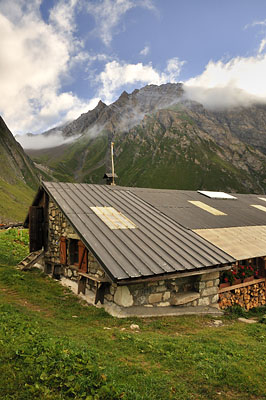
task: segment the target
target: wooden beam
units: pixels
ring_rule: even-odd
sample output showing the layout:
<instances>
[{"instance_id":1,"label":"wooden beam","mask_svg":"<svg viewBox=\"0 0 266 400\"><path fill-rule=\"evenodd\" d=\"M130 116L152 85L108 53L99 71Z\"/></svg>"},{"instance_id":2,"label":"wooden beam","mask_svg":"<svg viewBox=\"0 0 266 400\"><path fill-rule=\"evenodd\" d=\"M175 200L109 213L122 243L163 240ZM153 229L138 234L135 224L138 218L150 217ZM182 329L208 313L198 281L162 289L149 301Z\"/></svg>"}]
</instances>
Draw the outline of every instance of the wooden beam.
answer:
<instances>
[{"instance_id":1,"label":"wooden beam","mask_svg":"<svg viewBox=\"0 0 266 400\"><path fill-rule=\"evenodd\" d=\"M194 270L190 272L182 272L165 275L163 275L152 277L131 279L118 281L116 282L118 286L135 284L149 282L154 282L162 280L166 280L191 276L200 275L216 272L225 271L231 269L232 267L231 265L227 265L219 268L217 268Z\"/></svg>"},{"instance_id":2,"label":"wooden beam","mask_svg":"<svg viewBox=\"0 0 266 400\"><path fill-rule=\"evenodd\" d=\"M79 271L78 270L78 275L79 275L86 278L99 283L110 283L110 281L106 278L104 278L96 277L87 273L86 273Z\"/></svg>"},{"instance_id":3,"label":"wooden beam","mask_svg":"<svg viewBox=\"0 0 266 400\"><path fill-rule=\"evenodd\" d=\"M261 278L259 279L255 279L251 281L247 282L244 282L236 285L232 285L218 290L219 295L221 293L227 292L232 290L245 287L251 285L256 284L261 282L265 282L266 284L266 280L265 278Z\"/></svg>"}]
</instances>

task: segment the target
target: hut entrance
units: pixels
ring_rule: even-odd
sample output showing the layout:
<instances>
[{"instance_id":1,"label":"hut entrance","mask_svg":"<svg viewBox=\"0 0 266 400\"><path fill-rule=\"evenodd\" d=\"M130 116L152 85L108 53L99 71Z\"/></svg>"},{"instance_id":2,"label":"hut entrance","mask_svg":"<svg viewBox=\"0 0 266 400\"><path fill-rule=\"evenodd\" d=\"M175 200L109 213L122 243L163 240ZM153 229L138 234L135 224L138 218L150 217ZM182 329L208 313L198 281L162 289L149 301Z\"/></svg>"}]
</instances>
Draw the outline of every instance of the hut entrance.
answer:
<instances>
[{"instance_id":1,"label":"hut entrance","mask_svg":"<svg viewBox=\"0 0 266 400\"><path fill-rule=\"evenodd\" d=\"M44 240L43 229L44 215L44 211L43 207L35 206L31 206L29 210L29 228L30 248L30 252L34 252L38 250L42 249Z\"/></svg>"}]
</instances>

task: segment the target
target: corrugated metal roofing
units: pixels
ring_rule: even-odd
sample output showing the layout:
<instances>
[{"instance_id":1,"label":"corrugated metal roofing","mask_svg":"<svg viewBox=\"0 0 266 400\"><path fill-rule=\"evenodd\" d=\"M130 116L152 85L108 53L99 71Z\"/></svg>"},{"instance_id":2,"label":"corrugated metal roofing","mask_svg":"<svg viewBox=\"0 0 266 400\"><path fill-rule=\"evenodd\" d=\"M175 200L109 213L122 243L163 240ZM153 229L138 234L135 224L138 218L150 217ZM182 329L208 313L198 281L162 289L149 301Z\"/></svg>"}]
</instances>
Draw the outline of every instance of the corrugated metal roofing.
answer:
<instances>
[{"instance_id":1,"label":"corrugated metal roofing","mask_svg":"<svg viewBox=\"0 0 266 400\"><path fill-rule=\"evenodd\" d=\"M236 259L241 260L252 258L265 256L266 252L266 226L250 226L248 227L234 227L230 228L208 229L194 230L197 234L219 247Z\"/></svg>"},{"instance_id":2,"label":"corrugated metal roofing","mask_svg":"<svg viewBox=\"0 0 266 400\"><path fill-rule=\"evenodd\" d=\"M116 280L151 276L192 270L219 265L235 261L232 257L205 240L192 231L182 226L138 196L131 189L111 186L63 183L54 183L44 182L43 186L56 202L72 225L112 278ZM111 230L93 211L90 207L113 207L136 225L136 229L119 229Z\"/></svg>"},{"instance_id":3,"label":"corrugated metal roofing","mask_svg":"<svg viewBox=\"0 0 266 400\"><path fill-rule=\"evenodd\" d=\"M215 199L209 198L195 191L168 190L135 188L128 189L140 198L152 205L169 217L180 224L190 229L207 229L246 226L253 226L266 225L266 213L251 206L253 204L265 206L265 200L266 196L260 196L252 194L234 194L237 200ZM189 201L200 201L211 207L217 209L227 215L217 216L213 215L202 209L196 207Z\"/></svg>"}]
</instances>

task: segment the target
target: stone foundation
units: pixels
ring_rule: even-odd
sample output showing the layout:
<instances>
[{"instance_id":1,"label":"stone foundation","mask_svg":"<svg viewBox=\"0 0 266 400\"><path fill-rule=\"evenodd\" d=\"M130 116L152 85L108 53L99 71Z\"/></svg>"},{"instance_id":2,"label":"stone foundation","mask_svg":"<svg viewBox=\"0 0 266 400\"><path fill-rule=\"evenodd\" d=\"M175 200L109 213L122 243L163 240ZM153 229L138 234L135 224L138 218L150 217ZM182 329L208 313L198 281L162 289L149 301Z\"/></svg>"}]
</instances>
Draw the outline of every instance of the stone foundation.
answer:
<instances>
[{"instance_id":1,"label":"stone foundation","mask_svg":"<svg viewBox=\"0 0 266 400\"><path fill-rule=\"evenodd\" d=\"M137 306L155 307L180 306L213 306L217 304L219 296L218 297L219 272L214 272L212 273L183 278L178 278L144 283L134 284L126 286L118 286L113 284L109 287L105 297L109 301L114 302L119 305L124 307Z\"/></svg>"}]
</instances>

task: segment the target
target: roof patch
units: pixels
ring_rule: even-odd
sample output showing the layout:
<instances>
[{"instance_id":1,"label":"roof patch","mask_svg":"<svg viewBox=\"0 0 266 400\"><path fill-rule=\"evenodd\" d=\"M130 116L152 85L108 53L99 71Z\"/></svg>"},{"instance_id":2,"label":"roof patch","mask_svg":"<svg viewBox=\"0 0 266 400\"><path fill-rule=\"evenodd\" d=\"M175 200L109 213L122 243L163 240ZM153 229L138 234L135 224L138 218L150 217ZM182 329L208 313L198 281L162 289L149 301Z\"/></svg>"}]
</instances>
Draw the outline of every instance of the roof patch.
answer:
<instances>
[{"instance_id":1,"label":"roof patch","mask_svg":"<svg viewBox=\"0 0 266 400\"><path fill-rule=\"evenodd\" d=\"M125 216L120 212L118 212L115 208L111 207L90 207L93 212L112 230L117 229L132 229L137 228L137 226Z\"/></svg>"},{"instance_id":2,"label":"roof patch","mask_svg":"<svg viewBox=\"0 0 266 400\"><path fill-rule=\"evenodd\" d=\"M266 207L261 205L251 205L251 207L254 207L262 211L266 212Z\"/></svg>"},{"instance_id":3,"label":"roof patch","mask_svg":"<svg viewBox=\"0 0 266 400\"><path fill-rule=\"evenodd\" d=\"M224 192L208 191L202 191L198 190L197 192L207 197L214 199L229 199L233 200L237 199L236 197L231 195Z\"/></svg>"},{"instance_id":4,"label":"roof patch","mask_svg":"<svg viewBox=\"0 0 266 400\"><path fill-rule=\"evenodd\" d=\"M207 240L211 243L215 245L233 257L238 260L242 260L251 258L260 257L265 255L266 226L244 226L240 227L221 228L213 229L198 229L194 230L198 235Z\"/></svg>"},{"instance_id":5,"label":"roof patch","mask_svg":"<svg viewBox=\"0 0 266 400\"><path fill-rule=\"evenodd\" d=\"M194 205L214 215L219 216L224 215L228 215L224 213L200 201L189 201L191 200L187 201Z\"/></svg>"}]
</instances>

